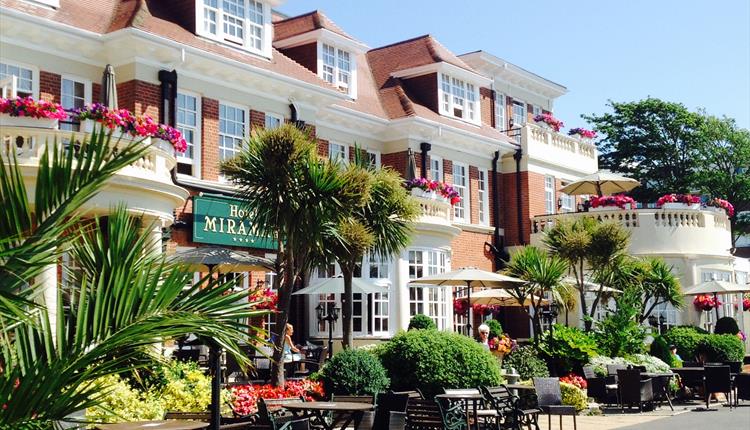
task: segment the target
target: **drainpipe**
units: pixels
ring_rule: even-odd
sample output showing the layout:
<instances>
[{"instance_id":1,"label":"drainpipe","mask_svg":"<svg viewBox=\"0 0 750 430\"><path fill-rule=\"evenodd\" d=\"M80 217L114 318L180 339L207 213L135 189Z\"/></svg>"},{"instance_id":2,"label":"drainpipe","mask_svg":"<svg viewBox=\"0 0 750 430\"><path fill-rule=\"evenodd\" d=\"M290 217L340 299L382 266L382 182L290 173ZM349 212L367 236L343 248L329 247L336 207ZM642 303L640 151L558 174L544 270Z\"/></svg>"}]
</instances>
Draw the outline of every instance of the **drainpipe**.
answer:
<instances>
[{"instance_id":1,"label":"drainpipe","mask_svg":"<svg viewBox=\"0 0 750 430\"><path fill-rule=\"evenodd\" d=\"M519 235L519 241L522 246L526 244L524 239L523 224L522 198L521 193L522 189L520 176L521 172L522 148L520 147L516 149L513 157L516 162L516 195L517 217L517 224Z\"/></svg>"},{"instance_id":2,"label":"drainpipe","mask_svg":"<svg viewBox=\"0 0 750 430\"><path fill-rule=\"evenodd\" d=\"M290 108L290 122L294 124L298 129L303 130L305 129L306 123L305 121L299 119L299 113L294 101L290 99L289 110Z\"/></svg>"},{"instance_id":3,"label":"drainpipe","mask_svg":"<svg viewBox=\"0 0 750 430\"><path fill-rule=\"evenodd\" d=\"M423 141L420 145L421 153L421 171L420 178L427 178L427 157L428 153L431 149L431 144Z\"/></svg>"},{"instance_id":4,"label":"drainpipe","mask_svg":"<svg viewBox=\"0 0 750 430\"><path fill-rule=\"evenodd\" d=\"M504 236L500 234L500 212L499 198L500 194L497 182L498 168L498 164L500 157L500 151L495 151L492 163L492 188L494 192L493 201L493 211L494 215L493 219L494 227L493 242L490 247L494 258L494 264L495 270L499 270L504 267L510 257L504 248Z\"/></svg>"}]
</instances>

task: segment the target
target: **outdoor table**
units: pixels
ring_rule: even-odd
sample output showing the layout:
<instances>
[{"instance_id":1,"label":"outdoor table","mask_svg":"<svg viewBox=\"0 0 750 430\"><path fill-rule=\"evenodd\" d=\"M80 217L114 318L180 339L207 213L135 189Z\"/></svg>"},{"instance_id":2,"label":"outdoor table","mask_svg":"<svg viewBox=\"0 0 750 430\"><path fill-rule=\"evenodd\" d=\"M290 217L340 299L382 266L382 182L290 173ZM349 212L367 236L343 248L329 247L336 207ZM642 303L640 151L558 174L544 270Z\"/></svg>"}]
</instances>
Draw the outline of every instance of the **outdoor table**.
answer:
<instances>
[{"instance_id":1,"label":"outdoor table","mask_svg":"<svg viewBox=\"0 0 750 430\"><path fill-rule=\"evenodd\" d=\"M181 420L159 420L157 421L150 421L128 422L112 424L101 424L96 426L96 429L103 430L147 430L151 429L156 430L188 430L203 429L209 426L209 423L197 421Z\"/></svg>"},{"instance_id":2,"label":"outdoor table","mask_svg":"<svg viewBox=\"0 0 750 430\"><path fill-rule=\"evenodd\" d=\"M303 402L292 402L284 404L283 407L291 411L296 417L301 412L311 414L317 418L321 426L328 430L333 430L335 422L327 423L322 412L348 413L349 417L344 422L340 428L343 430L354 420L354 428L357 429L364 413L365 412L374 410L375 406L369 403L347 402Z\"/></svg>"},{"instance_id":3,"label":"outdoor table","mask_svg":"<svg viewBox=\"0 0 750 430\"><path fill-rule=\"evenodd\" d=\"M468 389L464 390L453 390L449 393L435 395L436 398L442 398L450 400L459 400L464 402L466 406L466 410L467 418L472 415L474 418L473 428L478 429L478 423L477 414L479 402L483 401L483 395L476 389ZM473 403L470 412L469 408L469 402Z\"/></svg>"}]
</instances>

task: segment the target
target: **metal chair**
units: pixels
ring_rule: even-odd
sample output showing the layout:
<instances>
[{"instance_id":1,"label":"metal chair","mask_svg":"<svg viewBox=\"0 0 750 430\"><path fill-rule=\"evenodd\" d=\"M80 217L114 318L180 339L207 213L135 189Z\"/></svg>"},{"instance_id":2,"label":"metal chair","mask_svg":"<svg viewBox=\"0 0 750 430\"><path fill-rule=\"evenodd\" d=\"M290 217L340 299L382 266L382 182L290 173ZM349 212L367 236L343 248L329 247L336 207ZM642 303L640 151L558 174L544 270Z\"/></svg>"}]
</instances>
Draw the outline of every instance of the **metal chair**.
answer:
<instances>
[{"instance_id":1,"label":"metal chair","mask_svg":"<svg viewBox=\"0 0 750 430\"><path fill-rule=\"evenodd\" d=\"M533 425L538 430L538 415L541 411L536 406L536 397L534 393L533 400L529 401L527 405L521 405L520 398L512 393L506 386L486 387L479 387L485 403L485 408L494 412L493 416L487 418L493 418L496 429L519 429L523 426L529 426Z\"/></svg>"},{"instance_id":2,"label":"metal chair","mask_svg":"<svg viewBox=\"0 0 750 430\"><path fill-rule=\"evenodd\" d=\"M626 404L629 408L633 405L637 405L640 413L642 412L644 403L653 403L654 399L652 382L651 378L641 379L641 373L639 369L620 369L618 372L618 388L620 405L623 412Z\"/></svg>"},{"instance_id":3,"label":"metal chair","mask_svg":"<svg viewBox=\"0 0 750 430\"><path fill-rule=\"evenodd\" d=\"M557 378L533 378L539 409L548 415L548 428L551 429L551 415L559 415L559 428L562 430L562 416L568 415L573 417L574 430L577 430L577 424L576 420L577 412L574 406L563 405L559 379Z\"/></svg>"},{"instance_id":4,"label":"metal chair","mask_svg":"<svg viewBox=\"0 0 750 430\"><path fill-rule=\"evenodd\" d=\"M617 403L617 384L608 384L606 378L597 376L592 366L584 366L583 369L584 375L587 382L587 395L599 403L610 404Z\"/></svg>"},{"instance_id":5,"label":"metal chair","mask_svg":"<svg viewBox=\"0 0 750 430\"><path fill-rule=\"evenodd\" d=\"M391 391L386 393L379 393L376 397L375 403L376 407L373 423L372 430L385 430L389 429L391 412L405 413L409 399L409 393L400 393L398 394Z\"/></svg>"},{"instance_id":6,"label":"metal chair","mask_svg":"<svg viewBox=\"0 0 750 430\"><path fill-rule=\"evenodd\" d=\"M328 348L326 347L319 348L312 354L305 359L300 361L295 362L294 361L295 365L305 364L305 369L303 370L298 369L293 373L297 377L302 376L306 376L312 373L320 370L323 366L327 358L327 354Z\"/></svg>"},{"instance_id":7,"label":"metal chair","mask_svg":"<svg viewBox=\"0 0 750 430\"><path fill-rule=\"evenodd\" d=\"M405 430L443 430L443 422L440 408L437 403L431 400L419 399L412 398L408 401L405 420Z\"/></svg>"},{"instance_id":8,"label":"metal chair","mask_svg":"<svg viewBox=\"0 0 750 430\"><path fill-rule=\"evenodd\" d=\"M463 403L458 401L452 402L447 399L442 398L436 401L440 412L440 413L444 430L468 430L468 420Z\"/></svg>"},{"instance_id":9,"label":"metal chair","mask_svg":"<svg viewBox=\"0 0 750 430\"><path fill-rule=\"evenodd\" d=\"M332 402L341 402L364 403L375 406L375 402L376 396L370 395L334 395L330 398ZM354 427L358 429L361 424L363 428L372 428L374 423L374 411L368 411L366 412L356 413L354 420ZM333 414L333 424L338 423L348 418L345 414Z\"/></svg>"},{"instance_id":10,"label":"metal chair","mask_svg":"<svg viewBox=\"0 0 750 430\"><path fill-rule=\"evenodd\" d=\"M733 391L730 370L730 366L704 366L704 393L706 405L706 409L710 410L709 404L711 395L714 393L724 393L729 404L730 409L732 408L731 393Z\"/></svg>"},{"instance_id":11,"label":"metal chair","mask_svg":"<svg viewBox=\"0 0 750 430\"><path fill-rule=\"evenodd\" d=\"M740 400L750 400L750 374L746 373L739 373L735 378L734 384L735 392L735 405L738 406Z\"/></svg>"},{"instance_id":12,"label":"metal chair","mask_svg":"<svg viewBox=\"0 0 750 430\"><path fill-rule=\"evenodd\" d=\"M299 398L265 399L259 398L257 404L259 420L259 424L267 426L272 430L290 430L290 423L296 419L293 414L282 407L285 403L301 401Z\"/></svg>"}]
</instances>

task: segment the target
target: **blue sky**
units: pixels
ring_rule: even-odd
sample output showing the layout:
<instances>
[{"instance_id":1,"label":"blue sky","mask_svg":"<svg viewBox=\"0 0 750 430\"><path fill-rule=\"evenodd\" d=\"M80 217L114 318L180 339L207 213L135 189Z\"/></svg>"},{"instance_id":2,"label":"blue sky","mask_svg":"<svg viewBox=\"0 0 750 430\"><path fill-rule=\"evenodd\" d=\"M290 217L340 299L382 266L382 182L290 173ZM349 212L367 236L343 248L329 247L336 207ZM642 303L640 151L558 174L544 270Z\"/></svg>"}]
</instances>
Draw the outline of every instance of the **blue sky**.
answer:
<instances>
[{"instance_id":1,"label":"blue sky","mask_svg":"<svg viewBox=\"0 0 750 430\"><path fill-rule=\"evenodd\" d=\"M434 36L456 54L479 50L484 50L567 87L569 92L555 101L555 114L568 127L585 126L580 113L605 113L607 100L632 101L651 96L682 103L691 109L704 108L710 114L735 118L741 127L750 128L750 0L631 0L623 1L581 0L490 1L400 0L357 1L327 0L288 0L278 9L284 13L294 15L319 9L354 37L373 48L428 33Z\"/></svg>"}]
</instances>

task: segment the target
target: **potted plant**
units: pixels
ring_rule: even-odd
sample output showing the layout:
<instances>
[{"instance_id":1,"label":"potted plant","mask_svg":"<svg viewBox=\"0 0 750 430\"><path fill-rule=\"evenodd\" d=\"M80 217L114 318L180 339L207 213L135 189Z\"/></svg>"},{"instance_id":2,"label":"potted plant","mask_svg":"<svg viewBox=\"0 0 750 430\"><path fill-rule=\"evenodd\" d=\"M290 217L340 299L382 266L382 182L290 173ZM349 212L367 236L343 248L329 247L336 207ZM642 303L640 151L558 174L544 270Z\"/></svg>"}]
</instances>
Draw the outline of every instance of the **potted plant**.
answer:
<instances>
[{"instance_id":1,"label":"potted plant","mask_svg":"<svg viewBox=\"0 0 750 430\"><path fill-rule=\"evenodd\" d=\"M594 139L597 135L595 131L590 130L583 128L578 127L576 128L570 129L568 133L570 136L577 137L581 139L587 141Z\"/></svg>"},{"instance_id":2,"label":"potted plant","mask_svg":"<svg viewBox=\"0 0 750 430\"><path fill-rule=\"evenodd\" d=\"M533 118L535 122L548 126L554 130L554 131L559 132L564 125L562 121L547 113L537 115Z\"/></svg>"},{"instance_id":3,"label":"potted plant","mask_svg":"<svg viewBox=\"0 0 750 430\"><path fill-rule=\"evenodd\" d=\"M660 208L669 209L700 209L701 200L699 196L688 194L667 194L660 197L657 201L656 206Z\"/></svg>"},{"instance_id":4,"label":"potted plant","mask_svg":"<svg viewBox=\"0 0 750 430\"><path fill-rule=\"evenodd\" d=\"M440 200L448 202L452 205L454 205L462 200L458 193L452 186L440 181L431 180L424 178L416 178L407 182L405 186L414 196L424 198Z\"/></svg>"},{"instance_id":5,"label":"potted plant","mask_svg":"<svg viewBox=\"0 0 750 430\"><path fill-rule=\"evenodd\" d=\"M31 97L17 98L0 98L0 126L15 126L54 129L58 128L58 120L67 118L67 114L61 104L49 102L42 100L37 101Z\"/></svg>"},{"instance_id":6,"label":"potted plant","mask_svg":"<svg viewBox=\"0 0 750 430\"><path fill-rule=\"evenodd\" d=\"M622 195L614 195L610 196L605 196L593 197L589 199L590 207L590 211L603 211L610 210L614 208L625 209L629 210L636 208L636 203L634 199L628 196Z\"/></svg>"},{"instance_id":7,"label":"potted plant","mask_svg":"<svg viewBox=\"0 0 750 430\"><path fill-rule=\"evenodd\" d=\"M498 360L501 368L502 366L502 361L505 355L509 354L517 348L517 342L505 334L501 335L503 336L498 337L494 337L488 341L490 351Z\"/></svg>"},{"instance_id":8,"label":"potted plant","mask_svg":"<svg viewBox=\"0 0 750 430\"><path fill-rule=\"evenodd\" d=\"M725 212L730 219L736 213L732 204L726 200L718 198L713 198L706 203L706 208L713 211L720 212Z\"/></svg>"}]
</instances>

